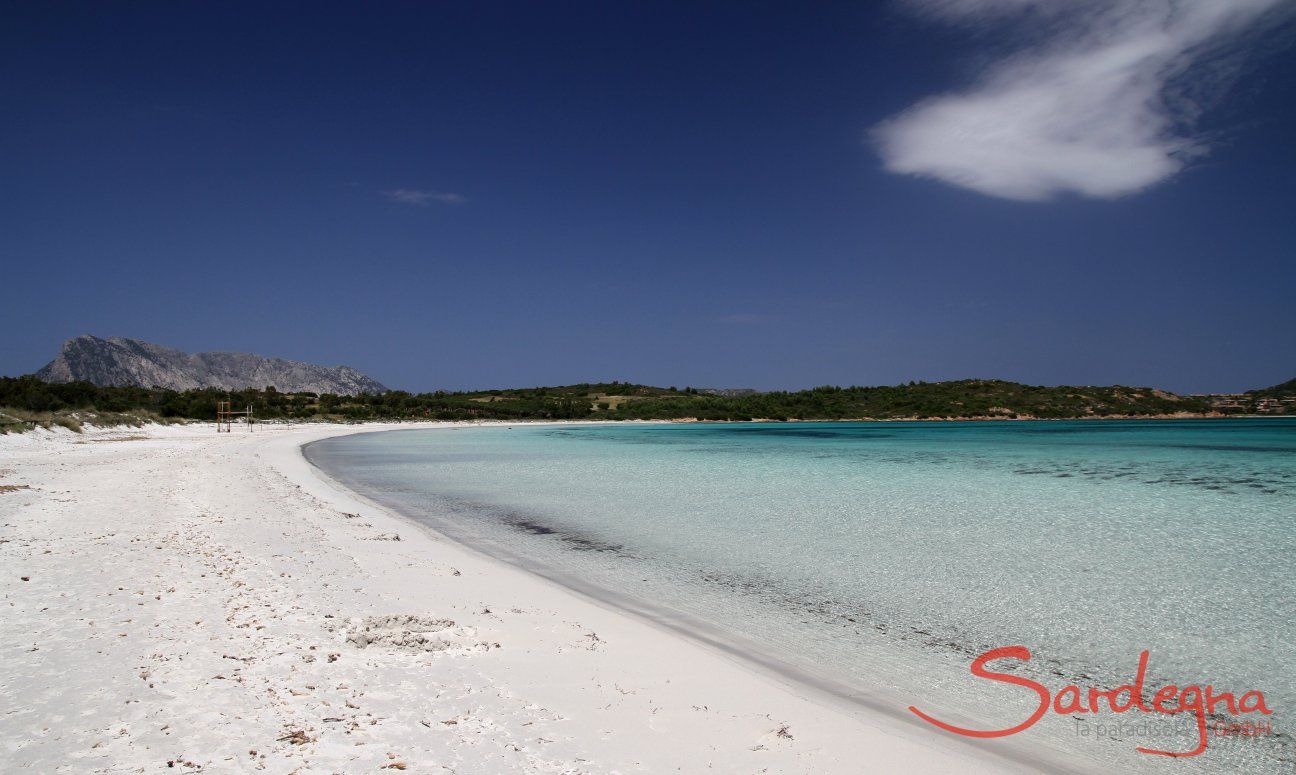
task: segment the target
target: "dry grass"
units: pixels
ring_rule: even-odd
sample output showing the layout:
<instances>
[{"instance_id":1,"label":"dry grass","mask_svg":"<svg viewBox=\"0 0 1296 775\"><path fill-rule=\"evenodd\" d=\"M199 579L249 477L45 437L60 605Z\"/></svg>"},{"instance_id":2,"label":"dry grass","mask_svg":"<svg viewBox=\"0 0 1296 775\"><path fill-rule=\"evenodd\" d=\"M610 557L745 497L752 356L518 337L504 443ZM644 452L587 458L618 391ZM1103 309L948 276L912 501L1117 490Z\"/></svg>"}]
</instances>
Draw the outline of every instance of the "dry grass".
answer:
<instances>
[{"instance_id":1,"label":"dry grass","mask_svg":"<svg viewBox=\"0 0 1296 775\"><path fill-rule=\"evenodd\" d=\"M46 412L31 412L19 409L6 408L0 410L0 432L6 433L27 431L39 427L50 429L56 426L65 427L78 433L82 431L80 423L66 414Z\"/></svg>"},{"instance_id":2,"label":"dry grass","mask_svg":"<svg viewBox=\"0 0 1296 775\"><path fill-rule=\"evenodd\" d=\"M34 412L13 408L5 407L0 409L0 433L20 433L39 427L47 429L62 427L77 433L83 432L83 425L92 425L98 427L115 427L126 426L138 428L150 423L166 424L170 421L148 411L114 412L101 412L89 410L70 410L54 412Z\"/></svg>"},{"instance_id":3,"label":"dry grass","mask_svg":"<svg viewBox=\"0 0 1296 775\"><path fill-rule=\"evenodd\" d=\"M0 484L0 493L6 493L17 492L15 491L30 489L29 485L14 485Z\"/></svg>"}]
</instances>

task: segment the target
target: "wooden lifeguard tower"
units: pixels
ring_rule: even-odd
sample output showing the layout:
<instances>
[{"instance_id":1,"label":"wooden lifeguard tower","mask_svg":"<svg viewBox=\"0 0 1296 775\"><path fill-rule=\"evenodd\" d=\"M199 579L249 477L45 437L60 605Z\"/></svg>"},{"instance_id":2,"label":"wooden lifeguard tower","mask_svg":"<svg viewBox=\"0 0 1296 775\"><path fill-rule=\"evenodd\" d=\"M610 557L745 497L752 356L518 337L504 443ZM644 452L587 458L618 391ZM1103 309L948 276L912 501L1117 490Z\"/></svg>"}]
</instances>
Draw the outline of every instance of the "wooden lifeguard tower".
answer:
<instances>
[{"instance_id":1,"label":"wooden lifeguard tower","mask_svg":"<svg viewBox=\"0 0 1296 775\"><path fill-rule=\"evenodd\" d=\"M232 432L232 423L236 417L243 417L251 433L253 426L253 413L251 405L247 405L245 409L236 411L232 410L230 401L217 401L216 420L217 432Z\"/></svg>"}]
</instances>

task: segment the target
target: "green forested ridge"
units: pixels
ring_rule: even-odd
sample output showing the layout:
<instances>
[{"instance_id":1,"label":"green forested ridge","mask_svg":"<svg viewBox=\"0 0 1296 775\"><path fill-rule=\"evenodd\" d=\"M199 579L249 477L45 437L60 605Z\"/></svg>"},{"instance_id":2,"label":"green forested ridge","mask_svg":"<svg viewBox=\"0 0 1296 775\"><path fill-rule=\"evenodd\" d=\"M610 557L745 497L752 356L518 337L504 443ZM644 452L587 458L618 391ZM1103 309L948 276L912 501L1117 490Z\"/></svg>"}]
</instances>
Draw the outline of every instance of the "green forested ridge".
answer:
<instances>
[{"instance_id":1,"label":"green forested ridge","mask_svg":"<svg viewBox=\"0 0 1296 775\"><path fill-rule=\"evenodd\" d=\"M1114 416L1149 416L1179 413L1207 414L1215 407L1211 396L1180 396L1151 388L1034 386L998 380L969 380L870 387L821 387L799 391L777 391L744 395L722 395L692 388L662 388L618 382L491 391L411 393L396 390L379 395L344 396L278 392L272 387L234 391L211 389L183 391L130 387L99 387L87 382L52 384L30 377L0 378L0 406L27 413L127 413L164 419L212 420L216 400L230 400L236 409L251 404L258 419L351 421L423 419L449 420L604 419L802 420L873 419L1007 418L1033 417L1053 419ZM1274 394L1286 386L1279 386L1247 395Z\"/></svg>"},{"instance_id":2,"label":"green forested ridge","mask_svg":"<svg viewBox=\"0 0 1296 775\"><path fill-rule=\"evenodd\" d=\"M1250 391L1247 395L1258 397L1287 398L1296 397L1296 377L1283 383L1259 390Z\"/></svg>"}]
</instances>

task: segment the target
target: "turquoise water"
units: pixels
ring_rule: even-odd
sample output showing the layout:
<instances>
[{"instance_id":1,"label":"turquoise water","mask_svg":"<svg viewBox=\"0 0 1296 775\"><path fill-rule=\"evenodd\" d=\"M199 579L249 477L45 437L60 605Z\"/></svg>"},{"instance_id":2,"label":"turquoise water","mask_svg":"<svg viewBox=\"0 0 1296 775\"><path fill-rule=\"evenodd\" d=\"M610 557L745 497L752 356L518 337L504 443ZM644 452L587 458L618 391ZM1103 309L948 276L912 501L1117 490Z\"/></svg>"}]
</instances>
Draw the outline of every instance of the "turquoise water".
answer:
<instances>
[{"instance_id":1,"label":"turquoise water","mask_svg":"<svg viewBox=\"0 0 1296 775\"><path fill-rule=\"evenodd\" d=\"M1265 692L1273 735L1244 739L1212 739L1206 754L1183 761L1136 753L1134 746L1191 750L1196 736L1187 719L1139 714L1047 715L1035 728L991 744L1086 770L1293 771L1290 727L1296 695L1296 420L1239 420L942 423L647 424L487 427L364 434L321 441L307 447L308 459L343 483L470 545L707 636L842 696L908 717L909 704L964 727L1003 728L1023 720L1038 701L1030 691L970 677L969 661L991 647L1022 644L1036 656L1015 671L1056 691L1068 683L1107 689L1132 681L1141 650L1152 652L1147 687L1211 683L1219 690ZM1114 727L1121 722L1157 725L1134 732Z\"/></svg>"}]
</instances>

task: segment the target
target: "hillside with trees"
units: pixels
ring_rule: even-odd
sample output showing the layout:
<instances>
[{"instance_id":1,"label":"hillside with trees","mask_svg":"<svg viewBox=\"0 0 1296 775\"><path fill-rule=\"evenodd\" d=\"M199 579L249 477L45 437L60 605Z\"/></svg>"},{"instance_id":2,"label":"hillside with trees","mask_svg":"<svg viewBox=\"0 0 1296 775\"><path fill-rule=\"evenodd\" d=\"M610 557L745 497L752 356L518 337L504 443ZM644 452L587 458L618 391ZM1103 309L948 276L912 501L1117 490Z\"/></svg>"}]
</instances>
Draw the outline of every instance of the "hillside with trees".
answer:
<instances>
[{"instance_id":1,"label":"hillside with trees","mask_svg":"<svg viewBox=\"0 0 1296 775\"><path fill-rule=\"evenodd\" d=\"M179 391L155 388L97 386L88 382L50 383L31 377L0 378L0 422L10 429L53 422L114 422L212 420L217 400L229 400L236 408L251 405L258 420L355 422L381 420L700 420L997 419L1046 419L1217 415L1215 396L1180 396L1153 388L1034 386L999 380L969 380L868 387L819 387L807 390L765 392L645 386L618 382L490 391L410 393L402 391L347 396L328 393L280 392L273 387L230 391L212 388ZM1290 397L1293 382L1252 393L1258 399ZM1255 403L1279 408L1272 413L1296 413L1296 402Z\"/></svg>"}]
</instances>

